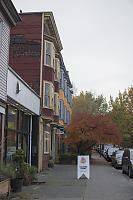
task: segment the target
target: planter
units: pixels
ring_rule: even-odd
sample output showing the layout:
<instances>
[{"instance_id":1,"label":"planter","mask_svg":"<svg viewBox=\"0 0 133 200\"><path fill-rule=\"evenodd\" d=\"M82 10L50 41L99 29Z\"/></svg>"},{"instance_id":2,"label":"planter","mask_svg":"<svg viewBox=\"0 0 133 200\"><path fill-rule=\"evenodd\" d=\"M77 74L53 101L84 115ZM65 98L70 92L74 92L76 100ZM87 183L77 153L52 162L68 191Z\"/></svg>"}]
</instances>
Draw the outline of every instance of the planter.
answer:
<instances>
[{"instance_id":1,"label":"planter","mask_svg":"<svg viewBox=\"0 0 133 200\"><path fill-rule=\"evenodd\" d=\"M22 191L23 179L19 178L17 179L12 179L11 182L11 188L13 192L21 192Z\"/></svg>"},{"instance_id":2,"label":"planter","mask_svg":"<svg viewBox=\"0 0 133 200\"><path fill-rule=\"evenodd\" d=\"M10 179L5 179L7 180L0 181L0 195L7 194L11 193L10 192Z\"/></svg>"}]
</instances>

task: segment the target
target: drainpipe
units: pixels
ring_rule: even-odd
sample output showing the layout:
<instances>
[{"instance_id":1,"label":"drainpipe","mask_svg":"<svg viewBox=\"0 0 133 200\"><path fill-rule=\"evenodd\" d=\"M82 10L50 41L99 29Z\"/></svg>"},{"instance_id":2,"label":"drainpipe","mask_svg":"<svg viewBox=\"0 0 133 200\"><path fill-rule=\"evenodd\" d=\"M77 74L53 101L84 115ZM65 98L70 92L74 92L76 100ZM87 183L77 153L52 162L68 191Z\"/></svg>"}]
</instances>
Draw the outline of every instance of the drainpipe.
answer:
<instances>
[{"instance_id":1,"label":"drainpipe","mask_svg":"<svg viewBox=\"0 0 133 200\"><path fill-rule=\"evenodd\" d=\"M42 14L42 30L41 43L41 55L40 68L40 98L42 95L42 74L43 64L43 60L44 46L44 40L43 42L44 38L44 11Z\"/></svg>"},{"instance_id":2,"label":"drainpipe","mask_svg":"<svg viewBox=\"0 0 133 200\"><path fill-rule=\"evenodd\" d=\"M32 148L32 116L31 114L30 121L30 150L29 154L30 152L29 163L31 167L31 162Z\"/></svg>"}]
</instances>

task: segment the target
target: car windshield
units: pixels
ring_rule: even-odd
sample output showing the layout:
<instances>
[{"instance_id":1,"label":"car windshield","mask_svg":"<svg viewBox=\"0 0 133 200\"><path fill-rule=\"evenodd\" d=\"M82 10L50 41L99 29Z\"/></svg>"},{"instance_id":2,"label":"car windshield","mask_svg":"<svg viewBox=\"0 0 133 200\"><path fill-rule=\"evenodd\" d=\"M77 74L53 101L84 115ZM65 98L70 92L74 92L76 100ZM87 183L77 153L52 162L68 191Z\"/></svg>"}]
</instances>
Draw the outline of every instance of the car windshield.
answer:
<instances>
[{"instance_id":1,"label":"car windshield","mask_svg":"<svg viewBox=\"0 0 133 200\"><path fill-rule=\"evenodd\" d=\"M123 154L123 152L120 152L120 151L116 153L116 158L122 158Z\"/></svg>"},{"instance_id":2,"label":"car windshield","mask_svg":"<svg viewBox=\"0 0 133 200\"><path fill-rule=\"evenodd\" d=\"M133 151L131 151L130 154L130 159L133 160Z\"/></svg>"}]
</instances>

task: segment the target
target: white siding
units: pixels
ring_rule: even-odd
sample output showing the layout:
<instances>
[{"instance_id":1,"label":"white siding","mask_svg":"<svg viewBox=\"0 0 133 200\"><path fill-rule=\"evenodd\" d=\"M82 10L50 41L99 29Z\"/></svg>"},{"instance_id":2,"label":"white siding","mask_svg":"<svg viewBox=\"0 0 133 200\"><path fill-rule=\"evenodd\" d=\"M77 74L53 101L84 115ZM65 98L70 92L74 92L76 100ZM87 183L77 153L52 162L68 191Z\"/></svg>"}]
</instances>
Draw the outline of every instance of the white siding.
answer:
<instances>
[{"instance_id":1,"label":"white siding","mask_svg":"<svg viewBox=\"0 0 133 200\"><path fill-rule=\"evenodd\" d=\"M10 28L8 24L2 15L1 11L0 14L0 21L2 21L2 32L1 30L2 36L1 42L0 57L0 99L4 100L2 101L7 101L7 76L8 66L9 50L9 46L10 32ZM1 34L0 36L1 38Z\"/></svg>"},{"instance_id":2,"label":"white siding","mask_svg":"<svg viewBox=\"0 0 133 200\"><path fill-rule=\"evenodd\" d=\"M38 115L40 114L40 99L36 93L31 90L29 86L15 73L9 67L8 71L7 88L7 95L18 103L26 108L32 112L33 112ZM16 90L16 88L18 82L20 88L19 89L20 91L17 95Z\"/></svg>"}]
</instances>

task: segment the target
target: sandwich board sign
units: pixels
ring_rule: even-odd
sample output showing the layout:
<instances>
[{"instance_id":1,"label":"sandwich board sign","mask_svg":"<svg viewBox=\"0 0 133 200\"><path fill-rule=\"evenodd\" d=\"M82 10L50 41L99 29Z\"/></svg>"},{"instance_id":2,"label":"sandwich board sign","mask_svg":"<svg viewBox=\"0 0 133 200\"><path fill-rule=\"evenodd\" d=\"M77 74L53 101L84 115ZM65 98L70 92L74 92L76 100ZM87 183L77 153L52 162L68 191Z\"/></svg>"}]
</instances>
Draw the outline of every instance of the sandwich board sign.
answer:
<instances>
[{"instance_id":1,"label":"sandwich board sign","mask_svg":"<svg viewBox=\"0 0 133 200\"><path fill-rule=\"evenodd\" d=\"M89 156L83 156L85 155L81 156L78 156L78 160L77 171L77 177L78 179L84 174L89 180L90 176L90 169Z\"/></svg>"}]
</instances>

